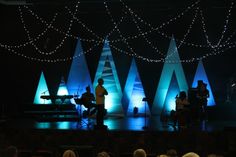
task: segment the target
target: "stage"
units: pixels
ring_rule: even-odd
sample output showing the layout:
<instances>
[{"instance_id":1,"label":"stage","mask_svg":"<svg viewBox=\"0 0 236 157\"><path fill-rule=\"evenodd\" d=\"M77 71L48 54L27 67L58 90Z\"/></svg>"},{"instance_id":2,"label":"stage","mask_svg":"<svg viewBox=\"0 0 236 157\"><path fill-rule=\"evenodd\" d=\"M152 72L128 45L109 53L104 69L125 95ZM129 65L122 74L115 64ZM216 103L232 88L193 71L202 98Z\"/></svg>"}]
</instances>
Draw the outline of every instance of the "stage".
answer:
<instances>
[{"instance_id":1,"label":"stage","mask_svg":"<svg viewBox=\"0 0 236 157\"><path fill-rule=\"evenodd\" d=\"M129 116L131 117L111 116L106 116L104 124L108 126L108 131L155 131L174 132L184 130L212 132L225 130L225 128L229 128L236 127L236 121L232 120L210 120L196 123L192 124L186 128L182 129L177 126L173 126L173 122L169 121L165 122L161 122L159 116L152 116L146 118L146 126L144 117L135 117ZM33 119L25 118L13 118L3 121L1 125L6 128L13 129L26 129L49 130L84 130L82 131L94 130L94 126L96 122L95 116L90 118L82 118L82 120L78 120L74 119L70 121L57 121L53 120L43 121L38 121ZM148 128L143 128L145 126Z\"/></svg>"},{"instance_id":2,"label":"stage","mask_svg":"<svg viewBox=\"0 0 236 157\"><path fill-rule=\"evenodd\" d=\"M6 110L5 116L6 114L5 122L0 124L8 128L23 129L58 130L94 130L94 126L96 123L96 118L95 114L89 117L84 116L82 112L76 110L74 105L60 105L59 109L57 105L25 105L24 103L22 110L19 114L12 115L7 114L11 112ZM156 115L147 115L145 119L145 113L139 113L131 115L117 114L113 114L109 113L106 114L104 123L108 126L108 131L163 131L172 132L179 131L179 128L173 126L173 121L170 116L161 120L160 116ZM207 132L221 131L229 127L236 127L235 104L221 104L207 108L208 120L200 122L199 121L191 122L189 127L185 128L187 130L206 131ZM142 128L146 125L146 129Z\"/></svg>"},{"instance_id":3,"label":"stage","mask_svg":"<svg viewBox=\"0 0 236 157\"><path fill-rule=\"evenodd\" d=\"M18 146L23 154L29 153L36 155L38 150L49 151L54 156L58 156L65 148L72 147L80 152L80 156L84 157L93 156L100 151L105 150L110 152L116 156L126 157L131 155L134 150L138 148L144 148L147 152L149 157L154 157L158 154L165 153L168 148L175 148L181 154L189 151L193 151L197 152L203 156L212 152L224 155L232 149L236 149L236 122L233 116L233 104L229 105L223 104L208 109L208 121L192 123L186 128L173 127L173 122L169 119L161 120L160 116L147 116L145 121L145 116L141 114L127 116L112 114L106 114L104 123L108 126L108 130L97 130L93 128L96 123L95 116L79 118L78 112L72 110L71 106L61 106L60 110L55 110L54 106L50 106L50 110L45 111L44 106L29 108L19 115L5 117L0 124L0 138L2 148L7 145L14 145ZM27 155L23 155L20 157L27 157Z\"/></svg>"},{"instance_id":4,"label":"stage","mask_svg":"<svg viewBox=\"0 0 236 157\"><path fill-rule=\"evenodd\" d=\"M65 148L72 147L83 153L81 156L87 156L89 152L91 157L98 152L104 150L111 152L115 156L130 156L135 149L140 148L144 148L147 152L149 156L155 156L158 154L165 153L166 149L173 148L177 149L180 154L189 151L193 151L197 152L203 156L211 152L215 152L219 154L224 154L229 151L229 148L236 148L234 142L236 138L236 121L216 120L210 120L205 122L193 124L187 128L181 129L177 127L173 127L173 123L171 121L165 122L161 122L159 116L154 116L148 117L146 123L147 129L142 129L145 124L145 118L142 116L135 117L131 116L125 117L114 115L111 116L107 115L105 119L105 123L108 127L108 130L95 130L94 125L96 121L95 117L91 117L88 125L88 118L83 118L82 121L78 120L64 121L39 121L31 118L21 117L9 118L1 122L0 132L1 134L1 145L8 145L10 144L17 145L23 153L28 152L33 152L39 150L50 150L54 155L60 153Z\"/></svg>"}]
</instances>

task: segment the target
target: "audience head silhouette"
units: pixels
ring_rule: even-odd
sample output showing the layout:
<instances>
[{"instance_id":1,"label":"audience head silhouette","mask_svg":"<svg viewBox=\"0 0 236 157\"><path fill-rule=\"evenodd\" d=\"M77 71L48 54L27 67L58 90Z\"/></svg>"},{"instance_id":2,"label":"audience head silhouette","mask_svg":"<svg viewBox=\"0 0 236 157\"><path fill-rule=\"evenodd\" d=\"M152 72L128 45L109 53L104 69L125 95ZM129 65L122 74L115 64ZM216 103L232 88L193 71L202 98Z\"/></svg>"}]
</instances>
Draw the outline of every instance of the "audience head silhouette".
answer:
<instances>
[{"instance_id":1,"label":"audience head silhouette","mask_svg":"<svg viewBox=\"0 0 236 157\"><path fill-rule=\"evenodd\" d=\"M217 155L215 154L210 154L206 157L217 157Z\"/></svg>"},{"instance_id":2,"label":"audience head silhouette","mask_svg":"<svg viewBox=\"0 0 236 157\"><path fill-rule=\"evenodd\" d=\"M104 151L99 153L98 152L97 157L110 157L110 155L106 152Z\"/></svg>"},{"instance_id":3,"label":"audience head silhouette","mask_svg":"<svg viewBox=\"0 0 236 157\"><path fill-rule=\"evenodd\" d=\"M190 152L185 154L181 157L201 157L199 155L193 152Z\"/></svg>"},{"instance_id":4,"label":"audience head silhouette","mask_svg":"<svg viewBox=\"0 0 236 157\"><path fill-rule=\"evenodd\" d=\"M67 150L63 153L63 157L79 157L77 156L76 156L75 152L71 150Z\"/></svg>"},{"instance_id":5,"label":"audience head silhouette","mask_svg":"<svg viewBox=\"0 0 236 157\"><path fill-rule=\"evenodd\" d=\"M170 149L166 151L168 152L166 153L168 157L177 157L178 155L176 150L174 149Z\"/></svg>"},{"instance_id":6,"label":"audience head silhouette","mask_svg":"<svg viewBox=\"0 0 236 157\"><path fill-rule=\"evenodd\" d=\"M134 151L133 156L134 157L146 157L146 152L142 149L138 149Z\"/></svg>"}]
</instances>

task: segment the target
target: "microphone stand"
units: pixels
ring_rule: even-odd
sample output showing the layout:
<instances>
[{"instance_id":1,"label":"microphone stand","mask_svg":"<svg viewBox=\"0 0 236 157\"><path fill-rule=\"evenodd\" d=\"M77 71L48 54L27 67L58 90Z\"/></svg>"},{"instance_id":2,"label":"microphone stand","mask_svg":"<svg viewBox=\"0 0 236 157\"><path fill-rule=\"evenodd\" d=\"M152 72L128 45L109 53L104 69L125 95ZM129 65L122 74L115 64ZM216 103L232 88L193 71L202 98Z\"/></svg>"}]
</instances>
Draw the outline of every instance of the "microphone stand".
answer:
<instances>
[{"instance_id":1,"label":"microphone stand","mask_svg":"<svg viewBox=\"0 0 236 157\"><path fill-rule=\"evenodd\" d=\"M48 93L48 90L47 90L43 92L42 91L41 95L45 95L47 91ZM45 105L46 101L44 98L44 103Z\"/></svg>"}]
</instances>

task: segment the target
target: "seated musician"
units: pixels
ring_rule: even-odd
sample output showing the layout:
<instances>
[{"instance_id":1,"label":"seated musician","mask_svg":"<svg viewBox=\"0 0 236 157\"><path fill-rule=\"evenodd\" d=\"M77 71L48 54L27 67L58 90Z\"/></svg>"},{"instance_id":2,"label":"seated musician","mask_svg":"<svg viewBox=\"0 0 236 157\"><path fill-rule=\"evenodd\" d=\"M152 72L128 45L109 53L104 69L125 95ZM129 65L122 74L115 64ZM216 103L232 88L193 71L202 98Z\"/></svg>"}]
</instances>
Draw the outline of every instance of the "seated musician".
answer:
<instances>
[{"instance_id":1,"label":"seated musician","mask_svg":"<svg viewBox=\"0 0 236 157\"><path fill-rule=\"evenodd\" d=\"M86 92L82 94L82 97L81 98L83 102L83 104L87 109L87 114L88 116L94 114L96 111L96 104L92 102L95 101L95 97L93 93L91 93L91 91L90 86L87 86L86 88ZM91 110L92 109L94 110Z\"/></svg>"},{"instance_id":2,"label":"seated musician","mask_svg":"<svg viewBox=\"0 0 236 157\"><path fill-rule=\"evenodd\" d=\"M178 94L180 95L176 97L176 112L174 120L174 124L175 126L178 121L178 125L181 127L186 127L187 123L187 121L189 110L186 106L189 105L189 102L187 98L186 93L185 91L182 91Z\"/></svg>"}]
</instances>

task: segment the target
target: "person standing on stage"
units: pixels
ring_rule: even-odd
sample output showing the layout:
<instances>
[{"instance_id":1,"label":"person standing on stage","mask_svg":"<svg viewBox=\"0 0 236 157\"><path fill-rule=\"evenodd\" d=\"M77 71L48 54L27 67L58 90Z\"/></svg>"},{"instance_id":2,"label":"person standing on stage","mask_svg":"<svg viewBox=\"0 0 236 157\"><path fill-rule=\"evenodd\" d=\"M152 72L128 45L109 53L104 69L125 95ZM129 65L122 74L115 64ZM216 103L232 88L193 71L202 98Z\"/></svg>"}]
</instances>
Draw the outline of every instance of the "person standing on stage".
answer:
<instances>
[{"instance_id":1,"label":"person standing on stage","mask_svg":"<svg viewBox=\"0 0 236 157\"><path fill-rule=\"evenodd\" d=\"M207 86L207 84L203 83L199 85L197 93L198 104L200 109L199 108L200 114L200 120L204 120L203 119L207 120L207 111L206 111L209 95L210 97L209 92L210 91L206 88Z\"/></svg>"},{"instance_id":2,"label":"person standing on stage","mask_svg":"<svg viewBox=\"0 0 236 157\"><path fill-rule=\"evenodd\" d=\"M95 90L96 96L97 113L97 125L100 126L104 126L104 118L105 102L105 95L108 95L108 93L106 89L104 88L103 83L104 85L104 80L101 78L99 78L98 81L98 85L97 85Z\"/></svg>"}]
</instances>

